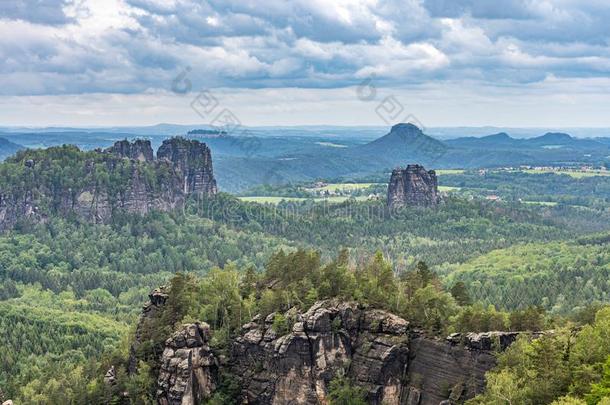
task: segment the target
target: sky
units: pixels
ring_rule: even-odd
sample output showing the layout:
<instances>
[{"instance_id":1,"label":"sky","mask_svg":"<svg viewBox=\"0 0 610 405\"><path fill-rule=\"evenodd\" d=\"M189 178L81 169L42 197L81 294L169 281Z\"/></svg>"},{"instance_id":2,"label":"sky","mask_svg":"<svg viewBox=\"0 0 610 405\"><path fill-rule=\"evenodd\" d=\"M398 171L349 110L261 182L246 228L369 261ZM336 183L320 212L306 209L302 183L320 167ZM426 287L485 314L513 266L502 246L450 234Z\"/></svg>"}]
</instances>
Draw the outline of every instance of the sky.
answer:
<instances>
[{"instance_id":1,"label":"sky","mask_svg":"<svg viewBox=\"0 0 610 405\"><path fill-rule=\"evenodd\" d=\"M0 126L69 126L150 125L162 122L181 124L213 124L224 120L250 126L271 125L389 125L404 120L429 126L610 127L610 2L604 0L149 0L1 0L0 5Z\"/></svg>"}]
</instances>

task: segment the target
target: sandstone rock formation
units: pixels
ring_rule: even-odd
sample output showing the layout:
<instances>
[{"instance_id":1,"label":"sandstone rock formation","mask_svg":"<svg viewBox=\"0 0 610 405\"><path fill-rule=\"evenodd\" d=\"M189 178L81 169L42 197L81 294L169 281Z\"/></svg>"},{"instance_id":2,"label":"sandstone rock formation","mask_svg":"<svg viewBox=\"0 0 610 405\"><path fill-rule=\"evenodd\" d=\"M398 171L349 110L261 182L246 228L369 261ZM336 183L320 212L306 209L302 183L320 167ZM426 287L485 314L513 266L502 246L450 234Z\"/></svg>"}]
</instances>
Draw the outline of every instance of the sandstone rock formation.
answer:
<instances>
[{"instance_id":1,"label":"sandstone rock formation","mask_svg":"<svg viewBox=\"0 0 610 405\"><path fill-rule=\"evenodd\" d=\"M404 388L409 355L408 321L386 312L375 310L366 310L353 303L341 303L325 301L316 304L303 314L297 314L291 332L281 336L271 328L275 313L244 326L244 334L233 343L231 371L241 378L243 400L250 404L311 404L328 403L328 384L339 372L343 372L367 392L367 398L370 404L400 404Z\"/></svg>"},{"instance_id":2,"label":"sandstone rock formation","mask_svg":"<svg viewBox=\"0 0 610 405\"><path fill-rule=\"evenodd\" d=\"M213 175L212 163L210 150L206 145L195 140L191 140L184 138L173 138L163 142L157 153L157 159L165 159L173 163L180 171L182 176L183 192L186 194L215 194L217 190L216 182Z\"/></svg>"},{"instance_id":3,"label":"sandstone rock formation","mask_svg":"<svg viewBox=\"0 0 610 405\"><path fill-rule=\"evenodd\" d=\"M203 323L185 324L167 340L161 360L161 367L157 382L157 400L160 405L196 405L201 404L203 400L208 399L216 388L218 365L216 358L212 353L208 344L210 337L209 325Z\"/></svg>"},{"instance_id":4,"label":"sandstone rock formation","mask_svg":"<svg viewBox=\"0 0 610 405\"><path fill-rule=\"evenodd\" d=\"M329 383L341 373L365 390L367 402L376 405L448 405L461 403L483 391L485 384L485 373L496 365L495 352L505 349L519 337L519 332L497 332L453 334L445 339L433 338L413 327L404 319L385 311L365 307L353 302L319 301L303 314L293 309L283 314L289 325L285 330L274 329L274 320L280 314L274 313L265 317L257 316L243 327L241 335L232 341L228 358L214 352L209 346L210 334L209 326L204 323L185 324L165 342L157 380L157 401L163 405L197 405L210 396L221 383L219 375L225 372L240 385L240 403L253 405L328 404ZM140 320L129 366L129 373L135 372L137 348L148 322L158 314L168 297L164 288L153 292Z\"/></svg>"},{"instance_id":5,"label":"sandstone rock formation","mask_svg":"<svg viewBox=\"0 0 610 405\"><path fill-rule=\"evenodd\" d=\"M112 147L106 149L104 152L116 155L117 156L144 162L145 161L154 161L153 150L149 140L135 140L134 142L130 142L127 140L117 141Z\"/></svg>"},{"instance_id":6,"label":"sandstone rock formation","mask_svg":"<svg viewBox=\"0 0 610 405\"><path fill-rule=\"evenodd\" d=\"M411 336L410 346L412 353L408 368L408 374L409 388L407 394L406 403L416 405L437 405L449 399L448 404L461 403L466 399L471 398L485 389L484 373L495 366L496 361L491 348L487 350L479 349L471 345L469 341L445 341L428 338L414 332Z\"/></svg>"},{"instance_id":7,"label":"sandstone rock formation","mask_svg":"<svg viewBox=\"0 0 610 405\"><path fill-rule=\"evenodd\" d=\"M52 158L43 153L31 152L32 156L40 158L39 162L28 156L10 163L22 166L23 178L27 180L27 187L9 182L0 183L0 231L13 227L20 219L28 219L34 222L44 222L49 215L74 216L96 223L108 222L115 210L143 215L152 211L168 211L182 206L187 196L194 193L212 195L217 192L216 182L214 178L210 151L205 144L180 138L166 140L159 150L161 159L154 160L149 141L138 140L134 142L120 141L103 152L81 152L74 146L52 149L49 156L67 155L71 166L61 168L76 173L65 183L57 183L49 173Z\"/></svg>"},{"instance_id":8,"label":"sandstone rock formation","mask_svg":"<svg viewBox=\"0 0 610 405\"><path fill-rule=\"evenodd\" d=\"M0 190L0 230L12 227L18 220L27 218L35 222L44 222L51 213L65 217L74 215L85 220L97 223L107 222L116 209L131 213L144 214L154 210L167 211L182 205L185 197L180 188L180 179L176 176L168 176L151 184L139 162L131 161L120 168L122 182L112 195L108 186L97 181L95 174L98 167L103 167L112 173L117 166L116 158L108 158L102 161L90 161L85 163L80 181L82 186L78 188L66 187L61 188L35 181L35 188L13 192ZM32 178L41 177L45 175L42 171L26 166L27 170ZM156 164L151 168L155 171L161 168ZM161 164L167 166L166 162Z\"/></svg>"},{"instance_id":9,"label":"sandstone rock formation","mask_svg":"<svg viewBox=\"0 0 610 405\"><path fill-rule=\"evenodd\" d=\"M143 340L144 331L150 328L153 321L160 312L169 297L167 287L163 286L149 293L149 300L143 307L136 329L133 343L130 348L130 354L128 364L128 372L132 375L137 369L137 362L138 364L137 353L138 349Z\"/></svg>"},{"instance_id":10,"label":"sandstone rock formation","mask_svg":"<svg viewBox=\"0 0 610 405\"><path fill-rule=\"evenodd\" d=\"M106 385L113 386L116 384L116 370L114 366L111 366L108 370L104 376L104 382Z\"/></svg>"},{"instance_id":11,"label":"sandstone rock formation","mask_svg":"<svg viewBox=\"0 0 610 405\"><path fill-rule=\"evenodd\" d=\"M394 209L408 205L417 206L432 206L438 204L439 200L438 185L436 174L434 170L426 171L424 167L420 165L408 165L406 169L397 169L393 170L388 188L387 204L390 209Z\"/></svg>"}]
</instances>

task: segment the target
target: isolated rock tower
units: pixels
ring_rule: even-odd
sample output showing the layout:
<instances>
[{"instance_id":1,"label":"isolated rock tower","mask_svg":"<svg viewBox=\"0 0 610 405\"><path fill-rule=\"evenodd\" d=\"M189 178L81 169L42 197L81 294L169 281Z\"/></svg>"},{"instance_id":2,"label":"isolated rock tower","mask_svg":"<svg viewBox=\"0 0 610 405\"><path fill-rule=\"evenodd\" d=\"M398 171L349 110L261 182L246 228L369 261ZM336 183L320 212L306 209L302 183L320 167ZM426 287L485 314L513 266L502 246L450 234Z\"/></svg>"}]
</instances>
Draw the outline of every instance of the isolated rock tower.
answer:
<instances>
[{"instance_id":1,"label":"isolated rock tower","mask_svg":"<svg viewBox=\"0 0 610 405\"><path fill-rule=\"evenodd\" d=\"M422 165L412 164L414 165L408 165L405 169L399 168L393 170L388 188L388 194L387 203L389 208L392 209L409 205L414 206L433 206L439 203L438 183L436 174L434 170L427 171Z\"/></svg>"}]
</instances>

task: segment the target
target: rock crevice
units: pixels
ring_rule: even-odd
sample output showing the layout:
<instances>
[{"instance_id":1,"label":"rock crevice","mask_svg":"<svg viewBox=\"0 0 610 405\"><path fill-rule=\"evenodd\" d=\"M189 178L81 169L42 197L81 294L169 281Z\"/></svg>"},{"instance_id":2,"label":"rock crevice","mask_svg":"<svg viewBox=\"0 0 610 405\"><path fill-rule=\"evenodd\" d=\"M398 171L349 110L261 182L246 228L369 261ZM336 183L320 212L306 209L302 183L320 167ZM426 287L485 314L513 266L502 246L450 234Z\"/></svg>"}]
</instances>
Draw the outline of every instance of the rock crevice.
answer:
<instances>
[{"instance_id":1,"label":"rock crevice","mask_svg":"<svg viewBox=\"0 0 610 405\"><path fill-rule=\"evenodd\" d=\"M181 329L173 334L165 343L165 347L161 361L161 366L157 382L157 401L161 405L201 404L205 399L209 399L216 388L216 384L218 380L218 363L216 358L209 347L210 333L209 325L202 323L184 324Z\"/></svg>"}]
</instances>

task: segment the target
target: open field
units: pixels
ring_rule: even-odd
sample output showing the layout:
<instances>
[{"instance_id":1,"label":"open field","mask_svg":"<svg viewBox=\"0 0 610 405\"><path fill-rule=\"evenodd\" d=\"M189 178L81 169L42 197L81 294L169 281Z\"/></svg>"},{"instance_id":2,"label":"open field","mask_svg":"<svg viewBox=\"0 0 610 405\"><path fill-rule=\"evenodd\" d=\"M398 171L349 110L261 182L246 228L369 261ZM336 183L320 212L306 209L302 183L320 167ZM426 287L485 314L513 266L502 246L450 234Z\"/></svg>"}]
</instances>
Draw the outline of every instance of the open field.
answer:
<instances>
[{"instance_id":1,"label":"open field","mask_svg":"<svg viewBox=\"0 0 610 405\"><path fill-rule=\"evenodd\" d=\"M461 187L445 186L438 186L439 191L446 192L452 192L461 190Z\"/></svg>"},{"instance_id":2,"label":"open field","mask_svg":"<svg viewBox=\"0 0 610 405\"><path fill-rule=\"evenodd\" d=\"M283 201L301 201L310 200L309 198L289 197L265 196L247 196L243 197L238 197L240 200L248 202L265 203L277 204Z\"/></svg>"},{"instance_id":3,"label":"open field","mask_svg":"<svg viewBox=\"0 0 610 405\"><path fill-rule=\"evenodd\" d=\"M237 197L242 201L250 202L254 202L262 204L268 203L273 204L278 204L283 201L294 202L310 201L321 202L326 202L336 204L344 202L351 198L355 199L357 201L366 201L368 197L362 196L355 197L345 196L333 196L325 198L318 197L314 198L290 197L264 196L247 196L243 197Z\"/></svg>"},{"instance_id":4,"label":"open field","mask_svg":"<svg viewBox=\"0 0 610 405\"><path fill-rule=\"evenodd\" d=\"M441 169L439 170L435 170L436 174L439 175L445 175L458 174L462 174L466 171L462 169Z\"/></svg>"},{"instance_id":5,"label":"open field","mask_svg":"<svg viewBox=\"0 0 610 405\"><path fill-rule=\"evenodd\" d=\"M561 170L539 169L526 169L521 172L532 174L539 174L554 173L560 175L564 174L570 176L574 178L582 178L600 176L610 176L610 171L600 170Z\"/></svg>"},{"instance_id":6,"label":"open field","mask_svg":"<svg viewBox=\"0 0 610 405\"><path fill-rule=\"evenodd\" d=\"M522 201L523 204L533 205L548 206L555 206L559 204L557 202L547 201Z\"/></svg>"},{"instance_id":7,"label":"open field","mask_svg":"<svg viewBox=\"0 0 610 405\"><path fill-rule=\"evenodd\" d=\"M323 187L316 188L309 190L334 192L341 191L351 191L355 190L364 189L374 185L381 184L379 183L330 183Z\"/></svg>"}]
</instances>

